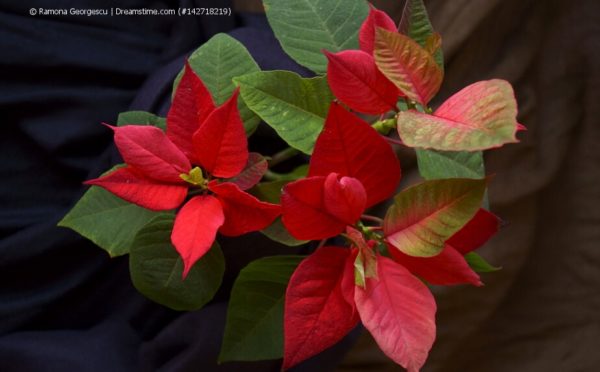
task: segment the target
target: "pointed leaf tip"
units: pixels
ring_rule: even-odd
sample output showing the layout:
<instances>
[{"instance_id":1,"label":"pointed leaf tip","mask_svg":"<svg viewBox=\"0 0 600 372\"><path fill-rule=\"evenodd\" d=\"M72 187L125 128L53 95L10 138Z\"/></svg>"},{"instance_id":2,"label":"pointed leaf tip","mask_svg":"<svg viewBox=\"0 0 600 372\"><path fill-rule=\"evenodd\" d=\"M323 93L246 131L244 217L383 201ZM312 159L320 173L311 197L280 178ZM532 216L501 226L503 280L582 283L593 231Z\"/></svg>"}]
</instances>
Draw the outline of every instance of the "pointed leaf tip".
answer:
<instances>
[{"instance_id":1,"label":"pointed leaf tip","mask_svg":"<svg viewBox=\"0 0 600 372\"><path fill-rule=\"evenodd\" d=\"M438 255L431 257L414 257L406 255L399 250L393 247L389 247L388 251L394 260L406 268L412 273L422 278L431 284L440 285L471 284L475 286L482 286L483 284L479 276L469 266L462 254L447 243L443 249Z\"/></svg>"},{"instance_id":2,"label":"pointed leaf tip","mask_svg":"<svg viewBox=\"0 0 600 372\"><path fill-rule=\"evenodd\" d=\"M142 207L155 211L169 210L177 208L185 199L188 190L187 186L183 185L160 183L145 177L138 171L131 167L124 167L115 170L108 174L96 179L85 181L84 184L100 186L115 195L124 200Z\"/></svg>"},{"instance_id":3,"label":"pointed leaf tip","mask_svg":"<svg viewBox=\"0 0 600 372\"><path fill-rule=\"evenodd\" d=\"M366 17L369 11L368 2L361 0L333 0L321 1L273 0L263 0L267 18L274 33L284 51L300 64L319 74L323 74L326 70L326 58L319 52L324 48L333 51L358 48L357 34L360 24Z\"/></svg>"},{"instance_id":4,"label":"pointed leaf tip","mask_svg":"<svg viewBox=\"0 0 600 372\"><path fill-rule=\"evenodd\" d=\"M334 54L325 52L328 59L327 78L330 86L335 96L354 110L368 114L378 115L394 109L400 93L394 84L387 79L378 69L372 56L363 51L355 50L346 50Z\"/></svg>"},{"instance_id":5,"label":"pointed leaf tip","mask_svg":"<svg viewBox=\"0 0 600 372\"><path fill-rule=\"evenodd\" d=\"M180 82L175 91L172 103L167 115L167 136L192 160L194 156L192 138L194 134L206 119L215 109L215 104L210 93L202 81L193 70L188 61L186 61L183 75Z\"/></svg>"},{"instance_id":6,"label":"pointed leaf tip","mask_svg":"<svg viewBox=\"0 0 600 372\"><path fill-rule=\"evenodd\" d=\"M516 133L520 128L516 120L517 114L517 105L511 85L503 80L495 79L471 84L449 98L431 115L413 111L400 112L397 119L399 135L407 146L449 151L474 151L500 147L505 144L517 142Z\"/></svg>"},{"instance_id":7,"label":"pointed leaf tip","mask_svg":"<svg viewBox=\"0 0 600 372\"><path fill-rule=\"evenodd\" d=\"M370 5L369 13L365 20L362 24L359 31L359 41L360 49L370 55L373 55L374 49L376 28L382 28L391 31L397 31L395 23L386 13L377 9L371 4Z\"/></svg>"},{"instance_id":8,"label":"pointed leaf tip","mask_svg":"<svg viewBox=\"0 0 600 372\"><path fill-rule=\"evenodd\" d=\"M247 163L244 169L239 174L234 177L227 180L227 182L235 183L242 190L246 190L251 188L257 184L261 180L263 176L268 170L268 163L266 159L261 155L252 151L249 155Z\"/></svg>"},{"instance_id":9,"label":"pointed leaf tip","mask_svg":"<svg viewBox=\"0 0 600 372\"><path fill-rule=\"evenodd\" d=\"M444 247L445 241L462 228L476 213L480 207L487 183L486 179L475 180L471 179L446 179L426 181L402 191L395 197L393 205L389 208L384 220L384 234L387 242L407 255L421 257L430 257L439 254ZM415 204L416 199L419 203Z\"/></svg>"},{"instance_id":10,"label":"pointed leaf tip","mask_svg":"<svg viewBox=\"0 0 600 372\"><path fill-rule=\"evenodd\" d=\"M123 159L128 165L133 167L147 178L163 182L167 182L176 184L181 183L180 174L190 172L191 165L188 159L167 136L162 130L153 126L127 125L119 127L113 127L115 143Z\"/></svg>"},{"instance_id":11,"label":"pointed leaf tip","mask_svg":"<svg viewBox=\"0 0 600 372\"><path fill-rule=\"evenodd\" d=\"M498 232L502 221L494 214L482 208L480 208L474 216L457 232L448 239L447 243L464 255L480 247L488 241L493 236Z\"/></svg>"},{"instance_id":12,"label":"pointed leaf tip","mask_svg":"<svg viewBox=\"0 0 600 372\"><path fill-rule=\"evenodd\" d=\"M209 195L195 196L184 205L176 216L171 238L173 244L182 258L184 263L183 278L185 278L194 264L209 250L215 240L217 231L223 224L225 219L222 206L218 199Z\"/></svg>"},{"instance_id":13,"label":"pointed leaf tip","mask_svg":"<svg viewBox=\"0 0 600 372\"><path fill-rule=\"evenodd\" d=\"M405 35L395 32L391 32L378 27L376 31L374 56L378 69L403 93L411 100L419 103L424 106L433 98L440 88L443 78L443 70L439 67L431 54L417 43Z\"/></svg>"},{"instance_id":14,"label":"pointed leaf tip","mask_svg":"<svg viewBox=\"0 0 600 372\"><path fill-rule=\"evenodd\" d=\"M193 136L194 154L199 163L210 173L215 177L224 178L234 177L240 173L244 168L248 159L248 147L246 134L237 108L238 88L234 92L228 101L213 111Z\"/></svg>"}]
</instances>

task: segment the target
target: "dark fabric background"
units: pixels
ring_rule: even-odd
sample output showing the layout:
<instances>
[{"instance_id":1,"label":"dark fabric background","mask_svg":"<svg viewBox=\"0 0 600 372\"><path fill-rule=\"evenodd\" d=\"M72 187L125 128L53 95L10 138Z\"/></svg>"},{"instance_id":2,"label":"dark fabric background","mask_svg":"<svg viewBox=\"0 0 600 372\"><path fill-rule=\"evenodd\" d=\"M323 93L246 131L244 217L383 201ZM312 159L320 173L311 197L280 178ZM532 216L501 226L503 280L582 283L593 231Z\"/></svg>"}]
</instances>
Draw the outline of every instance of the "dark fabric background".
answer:
<instances>
[{"instance_id":1,"label":"dark fabric background","mask_svg":"<svg viewBox=\"0 0 600 372\"><path fill-rule=\"evenodd\" d=\"M518 133L523 142L487 152L486 159L488 173L496 173L490 187L491 209L508 222L507 226L481 250L482 255L503 268L500 272L483 275L484 287L434 288L438 305L438 336L424 372L506 372L592 372L600 369L600 172L600 5L596 0L559 1L515 0L426 0L434 27L441 33L446 61L446 78L436 104L468 84L484 79L505 78L514 85L520 109L519 121L527 126L529 131ZM348 356L341 371L397 371L366 334ZM376 1L377 5L398 14L402 2ZM404 161L404 176L414 182L416 170L409 171L410 161Z\"/></svg>"},{"instance_id":2,"label":"dark fabric background","mask_svg":"<svg viewBox=\"0 0 600 372\"><path fill-rule=\"evenodd\" d=\"M227 269L222 288L211 303L198 312L177 313L151 302L136 292L130 283L126 257L110 260L104 252L70 230L55 226L85 190L82 181L95 177L120 160L112 144L111 133L99 123L115 122L118 113L130 109L146 110L164 115L168 109L172 81L182 67L185 56L217 32L228 32L245 44L263 69L285 69L307 73L283 53L267 26L265 16L241 14L230 17L189 17L145 16L119 17L29 16L29 8L159 8L231 6L229 1L52 1L29 0L24 2L1 2L0 7L0 100L2 123L0 141L0 354L0 371L231 371L277 371L281 361L216 365L224 324L228 294L237 272L251 260L265 255L295 253L290 248L275 245L258 233L239 239L224 239L220 241L227 260ZM327 371L333 369L352 340L352 335L347 341L298 367L296 371ZM280 146L272 132L263 128L252 137L251 147L270 152Z\"/></svg>"}]
</instances>

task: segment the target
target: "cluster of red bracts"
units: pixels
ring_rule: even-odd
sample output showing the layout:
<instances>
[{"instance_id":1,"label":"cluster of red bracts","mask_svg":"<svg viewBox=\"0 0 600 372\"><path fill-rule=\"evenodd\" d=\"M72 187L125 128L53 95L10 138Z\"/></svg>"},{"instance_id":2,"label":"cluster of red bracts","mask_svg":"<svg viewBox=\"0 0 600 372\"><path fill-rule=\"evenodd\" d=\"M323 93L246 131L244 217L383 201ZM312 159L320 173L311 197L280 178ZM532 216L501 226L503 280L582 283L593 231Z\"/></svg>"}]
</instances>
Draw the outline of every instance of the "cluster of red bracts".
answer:
<instances>
[{"instance_id":1,"label":"cluster of red bracts","mask_svg":"<svg viewBox=\"0 0 600 372\"><path fill-rule=\"evenodd\" d=\"M463 256L488 240L498 230L498 218L482 209L459 231L447 241L440 254L429 258L407 256L384 237L376 242L360 222L365 210L389 198L397 189L401 175L400 164L392 148L370 125L336 103L332 103L323 129L315 144L307 177L286 185L282 191L281 206L260 201L244 191L259 182L267 166L256 166L258 154L248 154L246 134L237 108L237 90L221 107L216 107L208 90L187 64L167 118L167 133L155 127L140 125L114 127L116 144L127 166L87 183L100 186L125 200L152 210L178 210L170 239L184 261L184 278L195 263L211 248L217 233L234 236L266 228L279 214L290 235L302 240L322 240L345 234L351 247L324 246L301 262L291 278L286 292L284 322L284 370L335 344L361 321L389 357L410 371L418 371L424 363L435 338L435 300L421 278L432 284L447 285L465 283L481 285L480 277L469 267ZM380 70L373 56L376 32L383 38L397 32L395 25L385 13L372 9L359 34L361 50L329 54L328 80L337 98L354 110L369 114L381 114L395 109L398 98L404 97L425 107L440 87L442 70L432 65L431 71L420 71L427 79L409 79L413 84L405 89L386 77ZM443 119L452 123L481 120L462 108L473 97L478 99L488 94L490 83L461 91L431 116L437 125ZM432 53L439 44L432 40L432 49L426 51L406 37L403 41L419 53ZM401 114L417 116L426 114L411 112ZM380 253L387 250L391 259Z\"/></svg>"},{"instance_id":2,"label":"cluster of red bracts","mask_svg":"<svg viewBox=\"0 0 600 372\"><path fill-rule=\"evenodd\" d=\"M113 126L115 143L126 165L100 178L88 181L87 184L100 186L127 201L152 210L172 210L183 205L176 215L171 241L184 261L184 278L192 267L211 247L218 232L227 236L236 236L266 228L280 213L280 206L261 201L244 191L259 182L266 170L266 166L258 172L255 167L245 175L245 169L252 166L253 154L248 153L247 138L237 107L238 90L234 92L231 98L220 107L216 107L208 90L190 67L186 65L184 74L176 91L167 119L167 133L156 127L140 125Z\"/></svg>"},{"instance_id":3,"label":"cluster of red bracts","mask_svg":"<svg viewBox=\"0 0 600 372\"><path fill-rule=\"evenodd\" d=\"M292 276L286 294L284 322L284 370L320 352L336 343L361 321L387 355L410 371L417 371L424 363L435 337L435 302L428 288L417 276L433 284L443 285L465 283L481 285L479 277L467 264L463 255L480 246L497 231L499 221L494 215L482 209L462 229L446 242L446 246L439 255L428 258L407 256L391 244L387 248L394 261L379 254L373 241L366 241L357 224L366 209L390 197L395 191L400 180L400 165L391 147L370 125L344 109L340 105L332 103L324 129L318 138L311 159L308 177L288 184L284 187L281 200L283 223L290 233L298 239L311 240L327 239L345 232L351 243L351 248L324 246L303 261Z\"/></svg>"},{"instance_id":4,"label":"cluster of red bracts","mask_svg":"<svg viewBox=\"0 0 600 372\"><path fill-rule=\"evenodd\" d=\"M383 115L391 111L397 111L398 98L404 98L412 109L398 112L396 116L399 137L406 146L452 151L473 151L494 148L510 142L517 142L516 132L526 128L516 122L517 105L512 88L507 81L496 79L477 82L466 87L449 98L432 113L416 111L417 104L424 110L439 90L445 73L434 57L441 47L441 37L437 34L432 34L423 46L398 31L392 19L384 12L371 8L370 13L360 28L359 37L360 50L346 50L335 53L324 51L329 61L327 71L328 82L336 97L354 111L372 115Z\"/></svg>"}]
</instances>

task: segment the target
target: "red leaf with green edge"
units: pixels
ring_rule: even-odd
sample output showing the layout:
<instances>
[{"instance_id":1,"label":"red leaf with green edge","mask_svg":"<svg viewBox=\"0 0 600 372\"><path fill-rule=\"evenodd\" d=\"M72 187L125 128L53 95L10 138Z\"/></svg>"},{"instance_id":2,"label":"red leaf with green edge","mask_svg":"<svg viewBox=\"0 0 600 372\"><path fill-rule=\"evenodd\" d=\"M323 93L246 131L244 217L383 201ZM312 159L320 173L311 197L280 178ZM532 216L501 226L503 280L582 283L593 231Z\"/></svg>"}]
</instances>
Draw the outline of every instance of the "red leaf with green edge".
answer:
<instances>
[{"instance_id":1,"label":"red leaf with green edge","mask_svg":"<svg viewBox=\"0 0 600 372\"><path fill-rule=\"evenodd\" d=\"M261 155L252 151L249 155L247 163L243 170L239 174L234 177L227 180L229 182L236 184L240 189L245 190L249 189L256 185L262 178L268 169L268 163L266 159Z\"/></svg>"},{"instance_id":2,"label":"red leaf with green edge","mask_svg":"<svg viewBox=\"0 0 600 372\"><path fill-rule=\"evenodd\" d=\"M172 104L167 115L167 136L191 159L193 159L193 150L192 137L204 121L215 108L214 102L210 93L202 81L195 73L187 61L186 62L183 75L174 95Z\"/></svg>"},{"instance_id":3,"label":"red leaf with green edge","mask_svg":"<svg viewBox=\"0 0 600 372\"><path fill-rule=\"evenodd\" d=\"M378 269L379 279L367 278L366 289L355 287L355 302L363 324L368 329L383 352L395 362L401 365L410 372L418 372L425 362L429 351L434 341L436 332L435 319L436 306L434 298L427 287L402 266L385 257L378 256Z\"/></svg>"},{"instance_id":4,"label":"red leaf with green edge","mask_svg":"<svg viewBox=\"0 0 600 372\"><path fill-rule=\"evenodd\" d=\"M332 103L323 130L317 139L310 163L309 176L326 176L331 173L335 173L356 178L362 183L367 193L367 208L384 200L394 193L401 177L400 163L390 145L366 122L342 108L338 103Z\"/></svg>"},{"instance_id":5,"label":"red leaf with green edge","mask_svg":"<svg viewBox=\"0 0 600 372\"><path fill-rule=\"evenodd\" d=\"M181 183L180 174L189 172L191 168L191 164L185 155L169 139L161 129L151 126L146 126L126 125L128 126L116 127L109 126L114 132L114 141L124 161L148 178L164 182Z\"/></svg>"},{"instance_id":6,"label":"red leaf with green edge","mask_svg":"<svg viewBox=\"0 0 600 372\"><path fill-rule=\"evenodd\" d=\"M372 56L363 51L355 50L346 50L334 54L326 51L324 52L328 59L327 78L330 86L335 96L355 111L375 115L385 113L395 108L399 93L398 89L379 71Z\"/></svg>"},{"instance_id":7,"label":"red leaf with green edge","mask_svg":"<svg viewBox=\"0 0 600 372\"><path fill-rule=\"evenodd\" d=\"M387 242L407 255L421 257L430 257L439 254L444 247L445 241L462 228L477 212L481 204L487 183L487 179L444 179L426 181L402 191L394 199L394 203L388 210L383 223L384 234Z\"/></svg>"},{"instance_id":8,"label":"red leaf with green edge","mask_svg":"<svg viewBox=\"0 0 600 372\"><path fill-rule=\"evenodd\" d=\"M407 36L379 28L376 32L374 57L378 67L385 76L403 93L411 100L419 103L425 107L438 91L443 79L443 72L429 52Z\"/></svg>"},{"instance_id":9,"label":"red leaf with green edge","mask_svg":"<svg viewBox=\"0 0 600 372\"><path fill-rule=\"evenodd\" d=\"M281 195L282 217L283 224L293 237L300 240L318 240L335 236L344 231L346 223L331 215L325 207L324 200L324 189L325 177L310 177L289 183L284 187Z\"/></svg>"},{"instance_id":10,"label":"red leaf with green edge","mask_svg":"<svg viewBox=\"0 0 600 372\"><path fill-rule=\"evenodd\" d=\"M360 49L372 56L374 51L375 36L376 28L382 28L394 32L398 30L395 23L385 12L378 10L371 5L369 13L362 25L359 31L359 41Z\"/></svg>"},{"instance_id":11,"label":"red leaf with green edge","mask_svg":"<svg viewBox=\"0 0 600 372\"><path fill-rule=\"evenodd\" d=\"M323 247L301 262L290 279L286 293L284 316L284 359L282 369L288 369L297 364L335 344L339 341L357 325L358 318L353 305L347 302L343 290L348 288L342 285L344 277L348 275L347 264L347 258L352 254L349 249L338 247Z\"/></svg>"},{"instance_id":12,"label":"red leaf with green edge","mask_svg":"<svg viewBox=\"0 0 600 372\"><path fill-rule=\"evenodd\" d=\"M324 207L327 212L341 221L349 225L355 223L360 217L364 211L367 199L365 190L362 184L357 179L350 177L341 177L335 173L331 173L326 178L324 184Z\"/></svg>"},{"instance_id":13,"label":"red leaf with green edge","mask_svg":"<svg viewBox=\"0 0 600 372\"><path fill-rule=\"evenodd\" d=\"M499 147L507 143L519 142L515 135L520 128L516 120L517 112L517 105L512 87L508 82L496 79L494 80L482 81L469 85L448 99L431 115L413 111L400 112L397 119L399 135L406 146L451 151L475 151Z\"/></svg>"},{"instance_id":14,"label":"red leaf with green edge","mask_svg":"<svg viewBox=\"0 0 600 372\"><path fill-rule=\"evenodd\" d=\"M442 42L441 35L438 33L432 33L426 40L424 47L426 51L432 55L436 55L434 54L441 48Z\"/></svg>"},{"instance_id":15,"label":"red leaf with green edge","mask_svg":"<svg viewBox=\"0 0 600 372\"><path fill-rule=\"evenodd\" d=\"M246 233L260 230L270 225L281 212L281 207L278 205L260 201L255 197L243 191L235 184L229 182L219 183L215 181L211 181L208 186L222 204L225 221L218 231L222 234L228 236L238 236Z\"/></svg>"},{"instance_id":16,"label":"red leaf with green edge","mask_svg":"<svg viewBox=\"0 0 600 372\"><path fill-rule=\"evenodd\" d=\"M107 190L117 196L129 202L148 209L156 211L175 209L184 201L188 190L187 186L173 184L159 183L154 180L146 178L138 171L131 167L123 167L97 179L86 181L85 184L99 186Z\"/></svg>"},{"instance_id":17,"label":"red leaf with green edge","mask_svg":"<svg viewBox=\"0 0 600 372\"><path fill-rule=\"evenodd\" d=\"M185 278L195 262L202 258L211 247L215 239L217 231L223 224L225 219L222 206L218 199L209 195L195 196L183 206L176 216L173 229L171 236L171 241L182 258L184 263L183 278Z\"/></svg>"},{"instance_id":18,"label":"red leaf with green edge","mask_svg":"<svg viewBox=\"0 0 600 372\"><path fill-rule=\"evenodd\" d=\"M480 208L472 219L457 232L448 239L446 243L450 245L463 255L464 255L478 248L488 241L492 236L496 234L500 227L500 219L492 213L482 208Z\"/></svg>"},{"instance_id":19,"label":"red leaf with green edge","mask_svg":"<svg viewBox=\"0 0 600 372\"><path fill-rule=\"evenodd\" d=\"M446 244L443 250L438 255L431 257L415 257L409 256L392 247L388 247L388 250L395 261L405 267L412 273L435 285L471 284L477 286L483 285L479 276L470 268L462 254L451 246Z\"/></svg>"},{"instance_id":20,"label":"red leaf with green edge","mask_svg":"<svg viewBox=\"0 0 600 372\"><path fill-rule=\"evenodd\" d=\"M248 160L247 137L239 113L237 106L237 100L240 89L236 89L230 99L212 112L194 135L193 140L195 157L202 167L215 177L226 178L233 177L239 174L244 168Z\"/></svg>"}]
</instances>

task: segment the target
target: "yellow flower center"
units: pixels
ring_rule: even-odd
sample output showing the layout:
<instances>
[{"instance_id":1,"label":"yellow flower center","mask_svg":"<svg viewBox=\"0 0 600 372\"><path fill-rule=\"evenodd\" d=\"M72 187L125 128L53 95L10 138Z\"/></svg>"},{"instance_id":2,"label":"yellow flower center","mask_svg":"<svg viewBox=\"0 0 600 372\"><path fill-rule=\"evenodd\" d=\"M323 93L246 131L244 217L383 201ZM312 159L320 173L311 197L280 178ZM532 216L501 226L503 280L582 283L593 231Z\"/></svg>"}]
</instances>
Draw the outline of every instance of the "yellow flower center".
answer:
<instances>
[{"instance_id":1,"label":"yellow flower center","mask_svg":"<svg viewBox=\"0 0 600 372\"><path fill-rule=\"evenodd\" d=\"M203 188L206 188L208 182L203 175L201 168L197 167L195 167L187 174L184 173L180 174L181 179L192 185Z\"/></svg>"}]
</instances>

